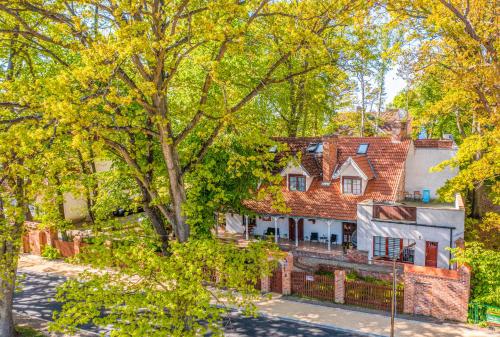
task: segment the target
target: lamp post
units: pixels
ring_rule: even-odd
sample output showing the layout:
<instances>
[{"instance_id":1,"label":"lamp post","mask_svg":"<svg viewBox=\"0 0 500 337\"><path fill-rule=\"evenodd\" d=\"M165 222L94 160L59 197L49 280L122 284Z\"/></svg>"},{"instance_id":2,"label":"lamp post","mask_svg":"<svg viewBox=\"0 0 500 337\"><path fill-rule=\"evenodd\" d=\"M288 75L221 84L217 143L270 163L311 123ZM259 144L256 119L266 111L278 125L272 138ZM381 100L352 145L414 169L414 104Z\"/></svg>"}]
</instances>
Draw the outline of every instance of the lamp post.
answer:
<instances>
[{"instance_id":1,"label":"lamp post","mask_svg":"<svg viewBox=\"0 0 500 337\"><path fill-rule=\"evenodd\" d=\"M394 254L394 256L379 256L374 259L389 258L391 258L393 263L393 273L392 287L391 310L391 320L390 337L394 337L394 322L395 318L396 298L396 285L397 281L396 274L396 262L397 260L401 255L405 248L411 248L415 246L416 245L415 241L399 250L397 254Z\"/></svg>"}]
</instances>

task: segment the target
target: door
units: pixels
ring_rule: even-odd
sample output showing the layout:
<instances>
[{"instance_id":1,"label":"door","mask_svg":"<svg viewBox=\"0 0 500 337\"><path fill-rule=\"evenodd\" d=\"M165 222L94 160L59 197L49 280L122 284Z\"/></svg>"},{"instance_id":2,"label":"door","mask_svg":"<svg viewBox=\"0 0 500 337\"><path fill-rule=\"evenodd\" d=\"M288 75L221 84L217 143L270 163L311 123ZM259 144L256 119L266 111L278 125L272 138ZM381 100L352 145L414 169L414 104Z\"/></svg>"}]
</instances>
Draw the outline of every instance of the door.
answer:
<instances>
[{"instance_id":1,"label":"door","mask_svg":"<svg viewBox=\"0 0 500 337\"><path fill-rule=\"evenodd\" d=\"M438 243L436 242L426 241L425 265L425 266L432 267L437 267L437 257Z\"/></svg>"},{"instance_id":2,"label":"door","mask_svg":"<svg viewBox=\"0 0 500 337\"><path fill-rule=\"evenodd\" d=\"M295 236L295 227L297 223L296 219L290 218L289 219L289 236L290 240L295 241L296 237ZM299 219L298 222L298 227L297 231L299 241L303 241L304 239L304 223L303 219Z\"/></svg>"},{"instance_id":3,"label":"door","mask_svg":"<svg viewBox=\"0 0 500 337\"><path fill-rule=\"evenodd\" d=\"M356 230L356 224L354 223L348 223L344 222L343 225L343 239L342 243L345 244L351 244L352 242L352 238L353 234Z\"/></svg>"}]
</instances>

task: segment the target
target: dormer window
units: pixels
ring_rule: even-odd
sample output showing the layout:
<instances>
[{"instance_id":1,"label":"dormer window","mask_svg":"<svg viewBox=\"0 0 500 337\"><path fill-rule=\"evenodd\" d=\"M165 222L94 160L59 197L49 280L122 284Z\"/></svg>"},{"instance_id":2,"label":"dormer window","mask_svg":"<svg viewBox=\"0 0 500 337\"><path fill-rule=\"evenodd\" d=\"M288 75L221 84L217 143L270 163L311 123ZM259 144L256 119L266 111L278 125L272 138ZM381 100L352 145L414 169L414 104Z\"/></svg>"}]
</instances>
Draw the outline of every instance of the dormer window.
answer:
<instances>
[{"instance_id":1,"label":"dormer window","mask_svg":"<svg viewBox=\"0 0 500 337\"><path fill-rule=\"evenodd\" d=\"M361 178L355 177L343 177L343 192L344 194L348 194L361 195L362 187L362 182Z\"/></svg>"},{"instance_id":2,"label":"dormer window","mask_svg":"<svg viewBox=\"0 0 500 337\"><path fill-rule=\"evenodd\" d=\"M306 177L303 175L289 175L289 190L292 191L306 191Z\"/></svg>"}]
</instances>

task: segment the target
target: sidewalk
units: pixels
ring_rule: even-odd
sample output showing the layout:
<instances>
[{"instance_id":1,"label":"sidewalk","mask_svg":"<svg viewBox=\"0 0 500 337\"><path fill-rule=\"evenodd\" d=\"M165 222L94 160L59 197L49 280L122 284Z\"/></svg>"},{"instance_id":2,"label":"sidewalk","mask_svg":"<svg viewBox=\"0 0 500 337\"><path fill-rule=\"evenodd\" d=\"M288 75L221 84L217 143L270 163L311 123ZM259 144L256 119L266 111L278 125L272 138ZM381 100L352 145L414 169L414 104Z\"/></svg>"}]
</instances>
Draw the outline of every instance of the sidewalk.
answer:
<instances>
[{"instance_id":1,"label":"sidewalk","mask_svg":"<svg viewBox=\"0 0 500 337\"><path fill-rule=\"evenodd\" d=\"M345 306L329 306L307 303L287 298L274 293L271 299L264 298L256 304L259 312L270 317L277 317L286 319L348 330L382 336L388 336L390 332L390 317L382 314L352 310ZM414 320L403 318L396 318L395 325L396 336L451 337L487 337L500 336L500 334L492 330L477 328L466 324L445 322L431 322ZM35 255L22 255L19 264L19 270L28 272L56 274L68 277L74 277L83 271L86 267L73 265L60 261L49 261Z\"/></svg>"}]
</instances>

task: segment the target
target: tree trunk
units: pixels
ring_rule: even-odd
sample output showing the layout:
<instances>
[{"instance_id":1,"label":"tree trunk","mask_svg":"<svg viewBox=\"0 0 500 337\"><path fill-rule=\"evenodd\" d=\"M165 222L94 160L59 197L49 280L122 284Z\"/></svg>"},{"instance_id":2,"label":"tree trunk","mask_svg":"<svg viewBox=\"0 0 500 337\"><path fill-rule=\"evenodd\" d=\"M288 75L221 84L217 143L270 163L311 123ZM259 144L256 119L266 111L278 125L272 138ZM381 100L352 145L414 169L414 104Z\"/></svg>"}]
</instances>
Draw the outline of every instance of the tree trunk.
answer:
<instances>
[{"instance_id":1,"label":"tree trunk","mask_svg":"<svg viewBox=\"0 0 500 337\"><path fill-rule=\"evenodd\" d=\"M17 265L17 260L19 255L21 234L22 230L22 223L11 222L5 218L4 207L3 200L0 199L0 336L5 337L14 337L14 331L13 315L12 311ZM18 205L22 210L24 207L24 203L22 198L18 198ZM18 186L20 189L22 186Z\"/></svg>"},{"instance_id":2,"label":"tree trunk","mask_svg":"<svg viewBox=\"0 0 500 337\"><path fill-rule=\"evenodd\" d=\"M186 202L186 195L185 188L183 183L181 167L177 151L171 140L171 137L167 137L170 132L164 127L159 126L160 138L162 152L167 168L169 179L169 189L173 214L172 220L173 220L172 226L177 240L180 242L185 242L188 240L190 232L189 226L186 222L186 218L183 214L182 208L184 203Z\"/></svg>"},{"instance_id":3,"label":"tree trunk","mask_svg":"<svg viewBox=\"0 0 500 337\"><path fill-rule=\"evenodd\" d=\"M3 278L6 273L2 272L2 276L0 276L0 336L5 337L15 337L14 331L13 312L12 314L13 301L15 278L15 272L10 274L14 276L8 279L4 280Z\"/></svg>"},{"instance_id":4,"label":"tree trunk","mask_svg":"<svg viewBox=\"0 0 500 337\"><path fill-rule=\"evenodd\" d=\"M141 190L141 193L143 197L142 203L145 212L152 224L153 228L159 237L160 239L162 252L165 256L168 252L169 243L168 240L168 231L165 225L165 220L162 216L161 211L156 207L151 205L152 200L146 188L141 184L140 180L136 179L137 182Z\"/></svg>"}]
</instances>

